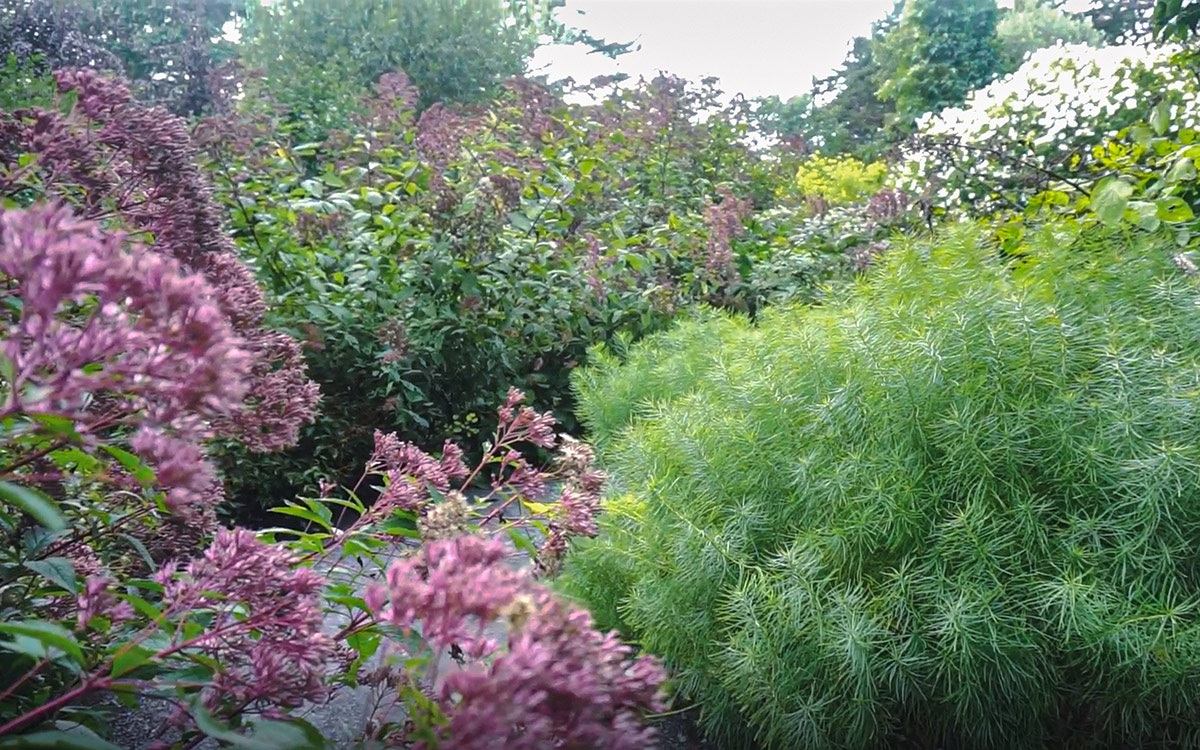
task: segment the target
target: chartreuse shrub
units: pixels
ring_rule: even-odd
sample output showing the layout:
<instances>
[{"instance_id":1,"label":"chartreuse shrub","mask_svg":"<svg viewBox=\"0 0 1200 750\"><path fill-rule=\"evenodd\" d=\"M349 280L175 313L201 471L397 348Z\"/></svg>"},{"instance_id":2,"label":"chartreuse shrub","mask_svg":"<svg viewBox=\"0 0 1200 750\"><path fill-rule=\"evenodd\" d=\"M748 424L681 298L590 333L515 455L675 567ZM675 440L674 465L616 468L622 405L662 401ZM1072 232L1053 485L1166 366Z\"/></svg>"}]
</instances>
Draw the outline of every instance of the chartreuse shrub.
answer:
<instances>
[{"instance_id":1,"label":"chartreuse shrub","mask_svg":"<svg viewBox=\"0 0 1200 750\"><path fill-rule=\"evenodd\" d=\"M600 356L577 380L583 416L617 485L599 536L576 547L567 564L565 587L592 607L604 626L618 626L676 669L679 689L703 708L703 723L715 737L765 748L888 747L901 736L917 747L1001 748L1194 746L1200 736L1195 700L1200 684L1200 322L1196 283L1173 267L1168 250L1136 237L1054 226L1039 233L1019 262L1001 256L983 231L967 228L935 242L897 247L874 271L821 307L774 307L753 326L734 318L700 318L618 354Z\"/></svg>"},{"instance_id":2,"label":"chartreuse shrub","mask_svg":"<svg viewBox=\"0 0 1200 750\"><path fill-rule=\"evenodd\" d=\"M796 187L801 195L811 199L819 199L827 205L844 205L865 200L880 189L886 176L886 165L880 161L866 164L856 158L848 156L826 157L817 154L801 163L797 171Z\"/></svg>"}]
</instances>

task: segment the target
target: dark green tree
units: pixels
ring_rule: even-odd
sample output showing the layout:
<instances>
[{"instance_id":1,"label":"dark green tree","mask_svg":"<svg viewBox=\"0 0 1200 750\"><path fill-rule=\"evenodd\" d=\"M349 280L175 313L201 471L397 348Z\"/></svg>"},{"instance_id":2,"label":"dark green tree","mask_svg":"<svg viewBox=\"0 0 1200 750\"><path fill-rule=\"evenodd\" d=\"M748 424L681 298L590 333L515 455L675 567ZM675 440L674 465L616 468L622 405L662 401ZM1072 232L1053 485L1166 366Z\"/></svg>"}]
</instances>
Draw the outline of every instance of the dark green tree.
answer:
<instances>
[{"instance_id":1,"label":"dark green tree","mask_svg":"<svg viewBox=\"0 0 1200 750\"><path fill-rule=\"evenodd\" d=\"M1163 37L1184 40L1195 33L1200 23L1200 3L1195 0L1158 0L1153 10L1152 19L1152 27L1155 34Z\"/></svg>"},{"instance_id":2,"label":"dark green tree","mask_svg":"<svg viewBox=\"0 0 1200 750\"><path fill-rule=\"evenodd\" d=\"M874 54L884 36L878 31L872 37L859 37L853 40L851 50L842 67L831 76L816 83L817 97L833 97L820 110L815 127L820 131L819 149L828 153L843 153L874 149L884 136L884 127L894 112L892 103L882 100L877 94L884 80L884 73Z\"/></svg>"},{"instance_id":3,"label":"dark green tree","mask_svg":"<svg viewBox=\"0 0 1200 750\"><path fill-rule=\"evenodd\" d=\"M893 103L896 112L891 128L903 132L921 114L960 104L969 92L990 82L1002 67L996 40L998 10L995 0L912 0L907 3L898 25L873 50L874 56L887 75L878 95L881 100Z\"/></svg>"},{"instance_id":4,"label":"dark green tree","mask_svg":"<svg viewBox=\"0 0 1200 750\"><path fill-rule=\"evenodd\" d=\"M130 81L137 96L164 105L177 114L195 115L211 108L220 93L221 80L216 71L232 57L233 46L222 38L224 25L236 18L243 0L0 0L0 58L14 57L22 66L32 66L36 73L64 67L90 67L114 73Z\"/></svg>"},{"instance_id":5,"label":"dark green tree","mask_svg":"<svg viewBox=\"0 0 1200 750\"><path fill-rule=\"evenodd\" d=\"M852 39L850 50L841 67L829 76L815 81L811 96L779 104L787 111L766 103L766 113L777 117L779 126L793 128L789 134L803 135L811 147L826 154L854 152L869 158L875 156L882 144L885 125L894 109L891 103L883 101L876 95L886 76L875 58L875 48L896 27L904 7L904 0L898 0L892 12L883 19L874 24L870 35Z\"/></svg>"},{"instance_id":6,"label":"dark green tree","mask_svg":"<svg viewBox=\"0 0 1200 750\"><path fill-rule=\"evenodd\" d=\"M524 72L526 62L542 36L557 29L551 12L562 0L288 0L256 8L243 28L243 59L262 74L260 83L272 98L291 107L300 117L313 118L327 125L339 126L358 100L383 73L402 70L420 91L422 107L437 102L475 102L496 91L497 83Z\"/></svg>"}]
</instances>

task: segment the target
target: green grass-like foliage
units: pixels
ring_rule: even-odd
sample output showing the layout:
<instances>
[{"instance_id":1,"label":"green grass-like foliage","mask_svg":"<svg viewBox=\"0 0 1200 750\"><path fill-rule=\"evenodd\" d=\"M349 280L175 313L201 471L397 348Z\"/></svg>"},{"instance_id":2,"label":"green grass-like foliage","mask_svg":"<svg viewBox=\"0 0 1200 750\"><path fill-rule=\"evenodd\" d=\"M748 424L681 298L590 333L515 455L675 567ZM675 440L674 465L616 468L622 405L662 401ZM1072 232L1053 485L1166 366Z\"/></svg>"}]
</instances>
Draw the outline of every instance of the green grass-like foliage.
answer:
<instances>
[{"instance_id":1,"label":"green grass-like foliage","mask_svg":"<svg viewBox=\"0 0 1200 750\"><path fill-rule=\"evenodd\" d=\"M598 537L574 550L563 585L589 605L602 625L620 627L676 667L681 691L701 704L707 729L732 747L753 742L761 748L1196 746L1200 738L1200 382L1200 298L1195 283L1172 268L1166 250L1093 229L1082 235L1045 232L1021 262L1001 259L980 232L966 229L929 245L896 249L879 270L825 306L772 310L755 326L725 316L696 320L617 355L610 353L578 378L583 414L619 487Z\"/></svg>"}]
</instances>

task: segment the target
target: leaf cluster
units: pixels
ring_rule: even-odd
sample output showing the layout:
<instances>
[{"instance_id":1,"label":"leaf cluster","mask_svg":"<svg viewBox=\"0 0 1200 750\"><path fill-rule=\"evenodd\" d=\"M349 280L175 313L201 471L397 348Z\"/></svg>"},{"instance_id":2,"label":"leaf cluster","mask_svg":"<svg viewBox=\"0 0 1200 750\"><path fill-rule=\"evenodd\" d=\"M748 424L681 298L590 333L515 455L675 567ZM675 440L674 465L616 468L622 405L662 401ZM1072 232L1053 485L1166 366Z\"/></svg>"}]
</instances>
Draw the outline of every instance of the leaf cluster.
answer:
<instances>
[{"instance_id":1,"label":"leaf cluster","mask_svg":"<svg viewBox=\"0 0 1200 750\"><path fill-rule=\"evenodd\" d=\"M1191 699L1197 690L1200 498L1200 344L1195 283L1172 267L1169 250L1147 237L1051 224L1030 239L1030 251L1015 265L974 227L892 251L881 268L823 307L775 307L754 326L737 317L707 316L630 348L601 351L576 378L583 417L619 487L598 539L580 546L568 561L566 588L675 669L680 690L700 704L707 729L737 747L753 741L766 748L887 747L903 738L921 747L1190 746L1200 735Z\"/></svg>"}]
</instances>

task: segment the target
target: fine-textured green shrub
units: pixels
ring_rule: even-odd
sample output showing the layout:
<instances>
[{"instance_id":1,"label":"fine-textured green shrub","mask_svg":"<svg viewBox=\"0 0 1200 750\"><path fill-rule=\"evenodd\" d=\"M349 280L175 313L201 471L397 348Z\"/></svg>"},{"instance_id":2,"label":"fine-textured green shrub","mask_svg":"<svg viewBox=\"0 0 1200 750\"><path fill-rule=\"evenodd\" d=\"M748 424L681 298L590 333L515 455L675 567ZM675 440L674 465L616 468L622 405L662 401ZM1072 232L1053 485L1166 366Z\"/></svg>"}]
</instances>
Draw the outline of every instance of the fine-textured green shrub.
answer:
<instances>
[{"instance_id":1,"label":"fine-textured green shrub","mask_svg":"<svg viewBox=\"0 0 1200 750\"><path fill-rule=\"evenodd\" d=\"M918 747L1004 748L1194 746L1200 739L1200 613L1200 298L1193 280L1172 267L1169 252L1144 238L1047 227L1021 259L1003 258L982 231L965 229L934 243L897 248L853 287L824 306L769 309L754 327L735 319L699 319L620 354L602 356L578 379L582 408L618 490L598 539L579 545L568 563L566 587L592 607L604 626L618 626L676 668L679 688L702 706L705 726L732 746L752 741L765 748L885 747L901 736Z\"/></svg>"}]
</instances>

